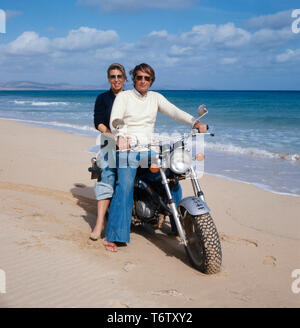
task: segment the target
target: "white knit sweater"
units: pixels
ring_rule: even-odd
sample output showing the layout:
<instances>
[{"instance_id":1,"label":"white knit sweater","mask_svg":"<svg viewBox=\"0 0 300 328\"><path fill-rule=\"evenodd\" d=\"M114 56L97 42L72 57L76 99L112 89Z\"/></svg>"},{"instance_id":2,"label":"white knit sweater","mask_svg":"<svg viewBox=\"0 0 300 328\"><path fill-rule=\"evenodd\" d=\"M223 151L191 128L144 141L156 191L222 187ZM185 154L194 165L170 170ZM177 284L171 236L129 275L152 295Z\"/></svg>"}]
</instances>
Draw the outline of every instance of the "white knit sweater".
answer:
<instances>
[{"instance_id":1,"label":"white knit sweater","mask_svg":"<svg viewBox=\"0 0 300 328\"><path fill-rule=\"evenodd\" d=\"M149 91L144 97L135 89L120 92L115 99L112 110L110 120L110 128L113 134L121 133L125 135L136 136L140 143L146 144L150 139L153 132L157 114L158 111L192 127L196 120L193 116L183 111L168 101L164 96L157 92ZM125 123L125 127L117 131L112 125L113 119L123 119ZM170 133L173 131L165 131Z\"/></svg>"}]
</instances>

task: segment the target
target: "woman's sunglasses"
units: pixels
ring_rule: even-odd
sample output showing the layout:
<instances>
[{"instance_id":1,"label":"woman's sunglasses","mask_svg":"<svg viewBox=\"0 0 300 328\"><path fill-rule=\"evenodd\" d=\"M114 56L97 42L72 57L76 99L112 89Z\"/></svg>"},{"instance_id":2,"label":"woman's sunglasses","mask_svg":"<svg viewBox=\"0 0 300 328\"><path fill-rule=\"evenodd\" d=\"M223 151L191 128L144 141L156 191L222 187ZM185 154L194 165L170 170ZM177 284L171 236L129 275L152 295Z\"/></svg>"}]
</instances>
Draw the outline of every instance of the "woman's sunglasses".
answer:
<instances>
[{"instance_id":1,"label":"woman's sunglasses","mask_svg":"<svg viewBox=\"0 0 300 328\"><path fill-rule=\"evenodd\" d=\"M109 78L112 79L122 79L123 77L123 75L110 75Z\"/></svg>"},{"instance_id":2,"label":"woman's sunglasses","mask_svg":"<svg viewBox=\"0 0 300 328\"><path fill-rule=\"evenodd\" d=\"M147 76L145 76L137 75L136 78L139 82L140 81L144 78L146 82L147 80L147 82L151 81L151 77Z\"/></svg>"}]
</instances>

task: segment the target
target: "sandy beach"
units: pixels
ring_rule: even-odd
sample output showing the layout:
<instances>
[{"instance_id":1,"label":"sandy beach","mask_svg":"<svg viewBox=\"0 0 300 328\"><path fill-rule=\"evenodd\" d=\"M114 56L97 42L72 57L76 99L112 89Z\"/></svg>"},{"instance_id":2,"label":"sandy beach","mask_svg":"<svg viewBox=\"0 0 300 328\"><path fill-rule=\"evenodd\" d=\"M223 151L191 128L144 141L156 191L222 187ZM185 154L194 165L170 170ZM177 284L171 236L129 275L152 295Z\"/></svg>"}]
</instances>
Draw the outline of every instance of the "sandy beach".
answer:
<instances>
[{"instance_id":1,"label":"sandy beach","mask_svg":"<svg viewBox=\"0 0 300 328\"><path fill-rule=\"evenodd\" d=\"M136 229L131 233L131 242L116 253L107 252L103 246L103 240L92 243L88 242L89 234L96 220L96 203L93 191L94 180L90 179L87 169L90 163L91 154L84 151L96 143L93 138L74 135L61 131L22 124L15 121L0 119L0 191L1 195L0 220L0 269L6 273L6 293L0 293L0 307L192 307L300 307L300 294L292 293L292 271L300 268L300 197L281 195L262 190L252 185L206 175L200 180L222 241L223 263L221 273L207 276L190 267L184 249L175 238L170 238L158 230L154 232L144 228ZM184 195L192 195L189 181L182 182Z\"/></svg>"}]
</instances>

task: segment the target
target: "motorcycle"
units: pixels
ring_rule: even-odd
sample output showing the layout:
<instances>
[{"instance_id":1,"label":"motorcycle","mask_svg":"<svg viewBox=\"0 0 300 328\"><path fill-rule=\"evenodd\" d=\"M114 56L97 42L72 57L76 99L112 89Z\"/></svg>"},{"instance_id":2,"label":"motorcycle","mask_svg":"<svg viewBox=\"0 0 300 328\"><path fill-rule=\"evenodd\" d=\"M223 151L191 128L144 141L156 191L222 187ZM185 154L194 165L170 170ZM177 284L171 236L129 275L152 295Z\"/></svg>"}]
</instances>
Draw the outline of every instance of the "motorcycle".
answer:
<instances>
[{"instance_id":1,"label":"motorcycle","mask_svg":"<svg viewBox=\"0 0 300 328\"><path fill-rule=\"evenodd\" d=\"M184 245L186 252L192 266L201 272L207 274L213 274L217 273L221 270L222 258L222 253L220 239L214 222L207 205L194 168L193 161L205 159L203 154L198 154L192 159L191 148L187 146L187 139L196 137L199 134L193 129L189 134L174 142L168 144L160 142L154 145L158 149L154 164L152 159L149 168L138 168L134 186L134 201L131 224L135 226L145 224L149 224L155 229L162 229L166 220L174 223L182 244ZM189 196L182 199L177 206L173 198L172 190L180 181L189 177L192 184L194 192L194 196ZM92 179L100 179L101 175L101 170L97 165L96 158L92 157L92 165L89 169L92 175ZM198 110L199 117L204 116L208 112L205 106L201 105ZM124 127L124 122L118 119L113 122L114 128ZM213 133L204 133L208 135L213 136Z\"/></svg>"}]
</instances>

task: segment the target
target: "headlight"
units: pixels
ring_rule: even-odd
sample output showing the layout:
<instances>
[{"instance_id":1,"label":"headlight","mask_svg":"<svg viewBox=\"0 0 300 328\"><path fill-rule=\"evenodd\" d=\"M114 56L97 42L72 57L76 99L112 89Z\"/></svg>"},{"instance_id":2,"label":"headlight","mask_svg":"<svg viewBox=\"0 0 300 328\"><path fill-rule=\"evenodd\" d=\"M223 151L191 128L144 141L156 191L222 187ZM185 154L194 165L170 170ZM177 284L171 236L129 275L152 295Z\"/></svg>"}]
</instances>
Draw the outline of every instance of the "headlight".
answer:
<instances>
[{"instance_id":1,"label":"headlight","mask_svg":"<svg viewBox=\"0 0 300 328\"><path fill-rule=\"evenodd\" d=\"M177 149L171 154L170 161L170 168L174 173L178 174L182 174L184 173L191 167L192 163L192 158L191 156L186 150L182 149Z\"/></svg>"}]
</instances>

